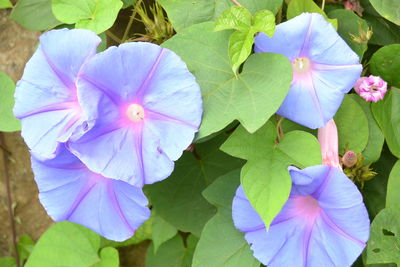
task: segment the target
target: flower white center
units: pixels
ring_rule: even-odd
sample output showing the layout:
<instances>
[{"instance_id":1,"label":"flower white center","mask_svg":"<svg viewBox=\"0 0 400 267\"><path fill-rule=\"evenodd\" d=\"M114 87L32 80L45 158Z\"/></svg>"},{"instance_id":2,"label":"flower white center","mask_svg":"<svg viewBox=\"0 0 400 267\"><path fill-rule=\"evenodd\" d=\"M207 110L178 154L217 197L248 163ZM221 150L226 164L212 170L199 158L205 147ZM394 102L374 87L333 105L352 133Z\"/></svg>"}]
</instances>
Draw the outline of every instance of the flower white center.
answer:
<instances>
[{"instance_id":1,"label":"flower white center","mask_svg":"<svg viewBox=\"0 0 400 267\"><path fill-rule=\"evenodd\" d=\"M296 58L292 63L293 71L297 73L305 73L309 71L310 67L310 61L308 58L304 57L298 57L300 58Z\"/></svg>"},{"instance_id":2,"label":"flower white center","mask_svg":"<svg viewBox=\"0 0 400 267\"><path fill-rule=\"evenodd\" d=\"M129 120L133 122L138 122L144 119L144 110L142 106L138 104L130 104L126 112L126 114Z\"/></svg>"}]
</instances>

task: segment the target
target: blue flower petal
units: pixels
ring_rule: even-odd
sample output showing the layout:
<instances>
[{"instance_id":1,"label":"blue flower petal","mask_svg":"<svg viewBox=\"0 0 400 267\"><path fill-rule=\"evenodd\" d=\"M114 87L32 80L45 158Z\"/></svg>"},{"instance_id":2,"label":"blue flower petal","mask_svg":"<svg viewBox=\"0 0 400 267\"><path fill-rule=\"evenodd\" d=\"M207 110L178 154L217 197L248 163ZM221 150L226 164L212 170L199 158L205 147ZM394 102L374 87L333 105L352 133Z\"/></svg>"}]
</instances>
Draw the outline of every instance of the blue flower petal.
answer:
<instances>
[{"instance_id":1,"label":"blue flower petal","mask_svg":"<svg viewBox=\"0 0 400 267\"><path fill-rule=\"evenodd\" d=\"M75 81L82 64L95 53L100 40L98 36L88 30L71 30L64 29L50 31L40 36L40 44L37 50L27 64L21 79L17 84L15 98L14 115L22 121L22 135L30 149L47 157L53 157L59 142L65 142L83 122L84 118L78 102L77 102Z\"/></svg>"},{"instance_id":2,"label":"blue flower petal","mask_svg":"<svg viewBox=\"0 0 400 267\"><path fill-rule=\"evenodd\" d=\"M63 147L60 147L60 152L54 159L43 161L39 160L34 156L32 156L32 166L35 176L35 180L39 188L39 198L49 215L56 221L61 221L66 220L83 225L93 230L106 238L117 241L122 241L130 238L141 224L148 219L150 215L150 211L147 207L148 202L141 189L124 182L104 177L88 170L79 160Z\"/></svg>"}]
</instances>

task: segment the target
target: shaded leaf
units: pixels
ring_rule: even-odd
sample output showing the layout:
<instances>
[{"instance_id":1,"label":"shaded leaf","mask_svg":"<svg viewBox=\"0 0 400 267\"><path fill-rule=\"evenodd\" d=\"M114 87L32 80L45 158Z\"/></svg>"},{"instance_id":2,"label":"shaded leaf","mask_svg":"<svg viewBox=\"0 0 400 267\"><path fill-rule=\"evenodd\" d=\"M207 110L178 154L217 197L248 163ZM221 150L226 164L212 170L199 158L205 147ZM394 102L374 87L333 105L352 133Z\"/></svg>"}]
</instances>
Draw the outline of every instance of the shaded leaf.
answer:
<instances>
[{"instance_id":1,"label":"shaded leaf","mask_svg":"<svg viewBox=\"0 0 400 267\"><path fill-rule=\"evenodd\" d=\"M400 75L399 77L400 69L400 44L395 44L387 46L381 48L376 52L373 55L370 61L370 69L372 74L379 76L391 85L393 86L400 87Z\"/></svg>"},{"instance_id":2,"label":"shaded leaf","mask_svg":"<svg viewBox=\"0 0 400 267\"><path fill-rule=\"evenodd\" d=\"M13 6L11 2L9 1L11 0L0 0L0 9L3 8L12 8Z\"/></svg>"},{"instance_id":3,"label":"shaded leaf","mask_svg":"<svg viewBox=\"0 0 400 267\"><path fill-rule=\"evenodd\" d=\"M398 25L400 25L400 6L398 0L383 0L385 1L379 0L370 0L370 2L375 9L381 16L390 21Z\"/></svg>"},{"instance_id":4,"label":"shaded leaf","mask_svg":"<svg viewBox=\"0 0 400 267\"><path fill-rule=\"evenodd\" d=\"M193 267L228 267L235 266L257 267L261 265L253 256L249 246L244 238L244 234L239 232L234 226L233 222L231 209L232 201L239 183L239 170L235 170L219 178L204 191L203 194L207 200L218 208L217 214L207 222L204 228L193 257Z\"/></svg>"},{"instance_id":5,"label":"shaded leaf","mask_svg":"<svg viewBox=\"0 0 400 267\"><path fill-rule=\"evenodd\" d=\"M157 253L158 248L165 242L169 240L174 237L177 233L177 229L169 223L166 221L160 216L156 214L155 213L153 220L153 225L152 238L154 249L154 253ZM155 210L153 209L153 214Z\"/></svg>"},{"instance_id":6,"label":"shaded leaf","mask_svg":"<svg viewBox=\"0 0 400 267\"><path fill-rule=\"evenodd\" d=\"M205 224L215 213L215 208L206 201L201 194L204 189L218 177L234 169L238 168L242 165L242 161L231 157L218 149L221 144L226 138L223 134L208 141L195 146L195 154L185 151L182 157L176 163L174 171L168 179L145 187L145 191L157 213L169 223L181 231L186 232L191 232L199 237Z\"/></svg>"},{"instance_id":7,"label":"shaded leaf","mask_svg":"<svg viewBox=\"0 0 400 267\"><path fill-rule=\"evenodd\" d=\"M368 120L363 110L357 102L348 95L345 95L342 103L334 118L338 129L339 145L339 152L342 156L346 150L351 150L357 153L359 153L363 151L367 145L369 136Z\"/></svg>"},{"instance_id":8,"label":"shaded leaf","mask_svg":"<svg viewBox=\"0 0 400 267\"><path fill-rule=\"evenodd\" d=\"M386 207L393 207L397 205L400 205L400 196L399 192L400 186L400 161L398 160L392 169L390 173L390 174L387 186L386 203Z\"/></svg>"},{"instance_id":9,"label":"shaded leaf","mask_svg":"<svg viewBox=\"0 0 400 267\"><path fill-rule=\"evenodd\" d=\"M13 10L10 16L11 19L17 22L24 27L31 30L41 31L42 30L48 30L62 23L56 19L52 12L51 5L51 0L19 0Z\"/></svg>"}]
</instances>

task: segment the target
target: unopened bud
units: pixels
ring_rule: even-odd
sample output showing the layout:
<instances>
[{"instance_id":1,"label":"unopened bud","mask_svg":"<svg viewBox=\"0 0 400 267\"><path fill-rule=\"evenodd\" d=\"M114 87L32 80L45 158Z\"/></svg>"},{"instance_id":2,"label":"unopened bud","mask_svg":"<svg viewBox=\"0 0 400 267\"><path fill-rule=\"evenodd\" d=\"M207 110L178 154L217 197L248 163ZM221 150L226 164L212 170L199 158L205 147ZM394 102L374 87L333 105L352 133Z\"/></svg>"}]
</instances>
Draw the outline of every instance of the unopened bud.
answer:
<instances>
[{"instance_id":1,"label":"unopened bud","mask_svg":"<svg viewBox=\"0 0 400 267\"><path fill-rule=\"evenodd\" d=\"M372 102L376 102L384 98L385 93L386 95L387 89L387 84L381 77L377 76L370 75L369 77L362 77L358 79L354 88L358 95L367 101Z\"/></svg>"},{"instance_id":2,"label":"unopened bud","mask_svg":"<svg viewBox=\"0 0 400 267\"><path fill-rule=\"evenodd\" d=\"M343 165L346 167L350 167L354 166L357 162L357 154L355 152L351 151L347 151L343 156L342 159Z\"/></svg>"}]
</instances>

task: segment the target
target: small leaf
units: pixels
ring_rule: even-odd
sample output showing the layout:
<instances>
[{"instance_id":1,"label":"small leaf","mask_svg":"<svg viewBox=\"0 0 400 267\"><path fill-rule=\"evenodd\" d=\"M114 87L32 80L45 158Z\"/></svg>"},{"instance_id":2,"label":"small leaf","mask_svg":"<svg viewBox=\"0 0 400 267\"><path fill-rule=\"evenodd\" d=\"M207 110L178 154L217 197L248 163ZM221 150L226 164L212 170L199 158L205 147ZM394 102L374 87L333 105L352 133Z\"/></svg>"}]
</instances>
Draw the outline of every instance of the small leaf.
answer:
<instances>
[{"instance_id":1,"label":"small leaf","mask_svg":"<svg viewBox=\"0 0 400 267\"><path fill-rule=\"evenodd\" d=\"M17 246L19 257L21 264L22 265L27 260L33 249L35 244L31 237L27 235L21 235L19 238L19 243L18 241Z\"/></svg>"},{"instance_id":2,"label":"small leaf","mask_svg":"<svg viewBox=\"0 0 400 267\"><path fill-rule=\"evenodd\" d=\"M13 131L18 131L22 128L19 120L15 118L13 114L14 98L15 85L11 78L4 73L0 71L0 127L0 131L10 132Z\"/></svg>"},{"instance_id":3,"label":"small leaf","mask_svg":"<svg viewBox=\"0 0 400 267\"><path fill-rule=\"evenodd\" d=\"M199 241L196 247L193 258L193 267L227 267L234 266L259 267L260 264L253 256L249 246L244 238L244 234L239 232L234 226L232 218L232 201L239 183L239 171L235 170L219 178L204 191L203 194L207 200L218 208L217 214L207 222L203 230Z\"/></svg>"},{"instance_id":4,"label":"small leaf","mask_svg":"<svg viewBox=\"0 0 400 267\"><path fill-rule=\"evenodd\" d=\"M400 87L400 75L399 77L400 69L400 44L394 44L387 46L383 47L376 51L371 58L370 65L370 70L373 75L379 76L391 85L396 87Z\"/></svg>"},{"instance_id":5,"label":"small leaf","mask_svg":"<svg viewBox=\"0 0 400 267\"><path fill-rule=\"evenodd\" d=\"M385 1L379 0L370 0L370 2L375 9L381 16L390 21L400 26L400 6L398 0L383 0Z\"/></svg>"},{"instance_id":6,"label":"small leaf","mask_svg":"<svg viewBox=\"0 0 400 267\"><path fill-rule=\"evenodd\" d=\"M15 258L11 257L0 257L0 266L3 267L17 267Z\"/></svg>"},{"instance_id":7,"label":"small leaf","mask_svg":"<svg viewBox=\"0 0 400 267\"><path fill-rule=\"evenodd\" d=\"M116 256L117 250L108 248L103 249L99 256L100 244L100 236L94 232L80 225L65 221L63 222L59 222L50 227L41 237L35 246L25 266L30 267L74 267L78 266L87 267L93 266L102 267L117 267L119 263L118 257Z\"/></svg>"},{"instance_id":8,"label":"small leaf","mask_svg":"<svg viewBox=\"0 0 400 267\"><path fill-rule=\"evenodd\" d=\"M239 31L235 31L231 36L229 42L229 55L232 66L232 71L236 74L238 69L243 62L247 59L251 52L253 43L254 43L254 32L250 31L245 32Z\"/></svg>"},{"instance_id":9,"label":"small leaf","mask_svg":"<svg viewBox=\"0 0 400 267\"><path fill-rule=\"evenodd\" d=\"M321 10L315 2L311 0L291 0L288 6L287 13L287 18L290 19L299 15L305 12L316 13L323 15L326 20L331 23L336 30L338 29L338 24L336 19L329 19L322 9Z\"/></svg>"},{"instance_id":10,"label":"small leaf","mask_svg":"<svg viewBox=\"0 0 400 267\"><path fill-rule=\"evenodd\" d=\"M256 12L253 17L252 24L252 29L256 32L262 32L271 37L272 37L275 31L275 17L273 13L268 10L262 10L257 12Z\"/></svg>"},{"instance_id":11,"label":"small leaf","mask_svg":"<svg viewBox=\"0 0 400 267\"><path fill-rule=\"evenodd\" d=\"M61 24L54 16L52 12L51 5L51 0L19 0L13 10L10 16L11 19L17 22L24 27L31 30L41 31L42 30L47 30Z\"/></svg>"},{"instance_id":12,"label":"small leaf","mask_svg":"<svg viewBox=\"0 0 400 267\"><path fill-rule=\"evenodd\" d=\"M11 2L9 1L11 0L0 0L0 9L5 8L12 8L13 6Z\"/></svg>"},{"instance_id":13,"label":"small leaf","mask_svg":"<svg viewBox=\"0 0 400 267\"><path fill-rule=\"evenodd\" d=\"M119 11L122 7L123 3L119 0L52 0L52 6L53 12L57 19L65 23L71 24L76 23L76 28L82 28L91 30L97 33L102 33L111 27L116 19Z\"/></svg>"},{"instance_id":14,"label":"small leaf","mask_svg":"<svg viewBox=\"0 0 400 267\"><path fill-rule=\"evenodd\" d=\"M398 160L392 169L389 178L387 188L386 203L386 207L390 207L395 206L400 204L400 196L399 192L400 186L400 160Z\"/></svg>"},{"instance_id":15,"label":"small leaf","mask_svg":"<svg viewBox=\"0 0 400 267\"><path fill-rule=\"evenodd\" d=\"M233 29L241 31L248 31L251 25L251 20L252 18L250 13L246 8L237 6L232 6L224 11L220 16L216 22L215 31L219 31L229 29Z\"/></svg>"},{"instance_id":16,"label":"small leaf","mask_svg":"<svg viewBox=\"0 0 400 267\"><path fill-rule=\"evenodd\" d=\"M377 215L372 223L371 228L371 234L370 238L368 242L367 251L367 264L388 263L396 263L398 266L400 263L400 220L399 222L400 214L400 206L399 204L386 208Z\"/></svg>"},{"instance_id":17,"label":"small leaf","mask_svg":"<svg viewBox=\"0 0 400 267\"><path fill-rule=\"evenodd\" d=\"M351 150L357 153L359 153L363 151L367 145L369 136L368 120L363 110L358 103L354 100L348 95L345 95L342 103L334 118L338 129L339 145L339 152L342 156L346 150Z\"/></svg>"},{"instance_id":18,"label":"small leaf","mask_svg":"<svg viewBox=\"0 0 400 267\"><path fill-rule=\"evenodd\" d=\"M300 168L321 164L320 146L317 140L312 134L300 131L295 131L285 134L279 144L275 145L276 135L276 128L271 122L267 122L265 125L253 134L249 134L243 127L239 127L235 131L221 147L221 150L234 156L248 160L241 172L241 183L247 197L254 208L260 215L267 227L279 212L289 196L292 182L287 167L290 165L294 165Z\"/></svg>"},{"instance_id":19,"label":"small leaf","mask_svg":"<svg viewBox=\"0 0 400 267\"><path fill-rule=\"evenodd\" d=\"M158 248L165 242L169 240L174 237L177 233L177 229L169 223L166 221L160 216L156 214L154 216L153 223L153 227L152 238L154 249L154 253L157 253ZM153 209L153 214L155 210Z\"/></svg>"},{"instance_id":20,"label":"small leaf","mask_svg":"<svg viewBox=\"0 0 400 267\"><path fill-rule=\"evenodd\" d=\"M400 89L392 88L386 95L384 99L375 103L371 104L373 114L375 118L385 137L385 139L392 154L399 158L400 158L400 128L398 127L398 123L400 119Z\"/></svg>"}]
</instances>

